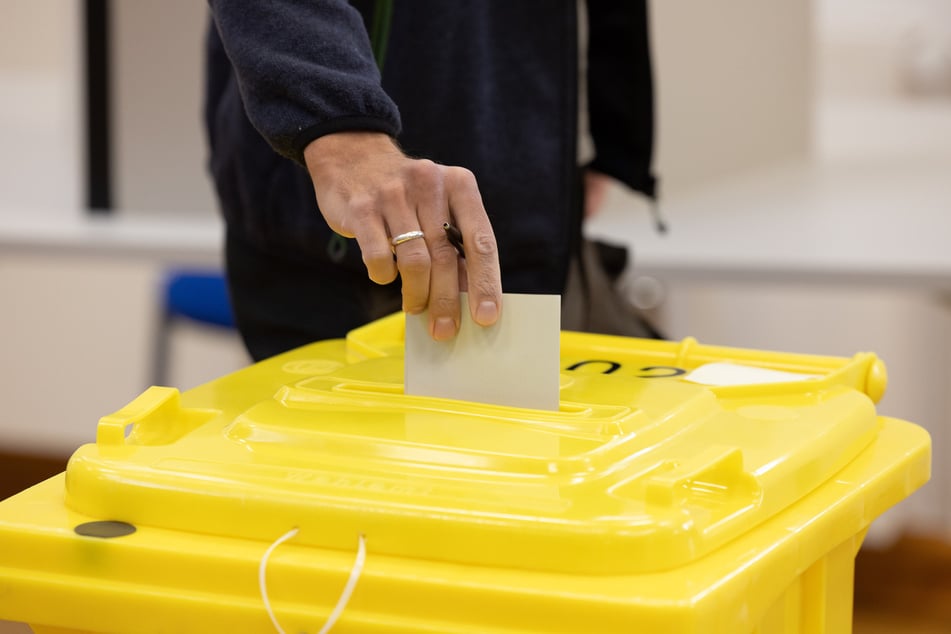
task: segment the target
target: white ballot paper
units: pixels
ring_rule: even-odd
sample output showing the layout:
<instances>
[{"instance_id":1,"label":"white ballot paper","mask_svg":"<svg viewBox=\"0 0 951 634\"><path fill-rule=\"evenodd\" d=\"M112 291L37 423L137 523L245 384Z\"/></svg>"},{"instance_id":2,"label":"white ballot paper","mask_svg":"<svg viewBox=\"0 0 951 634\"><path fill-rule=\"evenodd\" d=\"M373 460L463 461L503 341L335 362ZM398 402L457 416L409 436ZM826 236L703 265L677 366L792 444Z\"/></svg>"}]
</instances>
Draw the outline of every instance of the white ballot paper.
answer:
<instances>
[{"instance_id":1,"label":"white ballot paper","mask_svg":"<svg viewBox=\"0 0 951 634\"><path fill-rule=\"evenodd\" d=\"M428 314L406 315L404 384L406 395L439 397L526 408L559 410L560 334L560 295L504 294L499 321L491 327L482 327L473 322L469 312L467 293L461 293L461 325L458 335L450 341L438 342L431 339Z\"/></svg>"}]
</instances>

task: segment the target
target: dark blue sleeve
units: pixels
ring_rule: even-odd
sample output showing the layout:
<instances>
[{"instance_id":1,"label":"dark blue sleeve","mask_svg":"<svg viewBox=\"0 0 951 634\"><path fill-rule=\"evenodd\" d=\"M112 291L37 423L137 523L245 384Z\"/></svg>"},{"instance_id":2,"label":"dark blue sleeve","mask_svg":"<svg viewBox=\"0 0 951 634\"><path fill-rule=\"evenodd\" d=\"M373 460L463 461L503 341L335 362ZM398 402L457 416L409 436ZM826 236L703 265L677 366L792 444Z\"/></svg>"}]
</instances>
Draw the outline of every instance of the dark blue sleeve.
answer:
<instances>
[{"instance_id":1,"label":"dark blue sleeve","mask_svg":"<svg viewBox=\"0 0 951 634\"><path fill-rule=\"evenodd\" d=\"M652 170L654 123L653 82L648 29L649 25L646 0L588 0L589 28L588 73L588 96L591 133L596 153L590 167L615 178L650 197L655 197L655 180Z\"/></svg>"},{"instance_id":2,"label":"dark blue sleeve","mask_svg":"<svg viewBox=\"0 0 951 634\"><path fill-rule=\"evenodd\" d=\"M277 152L303 164L303 150L314 139L330 133L344 131L378 131L396 137L401 127L398 109L381 87L380 77L361 14L344 0L209 0L215 25L235 73L245 110L252 124Z\"/></svg>"}]
</instances>

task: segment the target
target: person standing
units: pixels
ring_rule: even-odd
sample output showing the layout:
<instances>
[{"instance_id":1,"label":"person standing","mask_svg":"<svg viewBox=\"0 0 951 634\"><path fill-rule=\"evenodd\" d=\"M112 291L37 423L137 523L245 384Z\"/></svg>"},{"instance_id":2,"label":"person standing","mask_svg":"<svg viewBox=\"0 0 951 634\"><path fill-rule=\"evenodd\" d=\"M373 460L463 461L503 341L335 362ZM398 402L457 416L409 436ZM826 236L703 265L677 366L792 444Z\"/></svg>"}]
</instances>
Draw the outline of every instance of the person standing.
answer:
<instances>
[{"instance_id":1,"label":"person standing","mask_svg":"<svg viewBox=\"0 0 951 634\"><path fill-rule=\"evenodd\" d=\"M400 308L413 313L430 310L430 332L437 341L453 337L464 317L486 326L498 320L505 292L563 293L570 263L580 246L585 184L602 184L608 176L652 197L655 183L651 171L653 103L645 2L614 0L474 0L448 3L437 0L270 0L209 0L213 19L208 33L205 115L211 153L210 165L227 228L226 257L229 286L238 326L255 360L316 340L344 336L348 330ZM592 150L589 157L579 151L579 95L586 101ZM462 261L441 226L457 225L466 246ZM586 85L579 66L579 33L586 42ZM470 315L460 316L459 290L469 290Z\"/></svg>"}]
</instances>

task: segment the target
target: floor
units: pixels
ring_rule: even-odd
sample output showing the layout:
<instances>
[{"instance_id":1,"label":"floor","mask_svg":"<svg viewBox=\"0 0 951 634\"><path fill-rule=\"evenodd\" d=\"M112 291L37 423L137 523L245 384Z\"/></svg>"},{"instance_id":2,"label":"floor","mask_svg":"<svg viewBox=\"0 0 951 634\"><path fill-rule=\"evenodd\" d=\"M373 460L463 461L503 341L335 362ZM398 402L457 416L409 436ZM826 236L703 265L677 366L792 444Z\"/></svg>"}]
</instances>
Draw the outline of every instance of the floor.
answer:
<instances>
[{"instance_id":1,"label":"floor","mask_svg":"<svg viewBox=\"0 0 951 634\"><path fill-rule=\"evenodd\" d=\"M951 631L951 541L921 536L905 536L887 550L862 550L856 560L855 607L854 631L858 634L946 634Z\"/></svg>"}]
</instances>

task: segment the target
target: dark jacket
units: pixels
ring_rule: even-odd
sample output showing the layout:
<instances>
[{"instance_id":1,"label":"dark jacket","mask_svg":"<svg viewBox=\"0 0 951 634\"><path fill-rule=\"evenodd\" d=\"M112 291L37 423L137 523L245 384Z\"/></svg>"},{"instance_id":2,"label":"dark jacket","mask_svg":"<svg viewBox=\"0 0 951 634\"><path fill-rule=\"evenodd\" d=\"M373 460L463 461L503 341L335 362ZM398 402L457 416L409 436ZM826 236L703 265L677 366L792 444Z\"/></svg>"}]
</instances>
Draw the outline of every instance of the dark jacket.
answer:
<instances>
[{"instance_id":1,"label":"dark jacket","mask_svg":"<svg viewBox=\"0 0 951 634\"><path fill-rule=\"evenodd\" d=\"M229 230L263 249L295 258L332 258L349 267L363 267L355 242L340 250L317 209L308 175L302 167L302 149L320 135L346 130L375 130L395 136L406 153L469 168L475 174L500 247L504 290L511 292L562 292L569 255L579 235L581 209L576 146L578 73L576 0L395 0L381 81L367 32L373 25L374 1L348 3L341 0L210 0L214 19L208 38L206 119L211 149L211 168ZM650 195L654 186L650 170L653 118L645 1L589 0L589 109L596 156L590 166Z\"/></svg>"}]
</instances>

